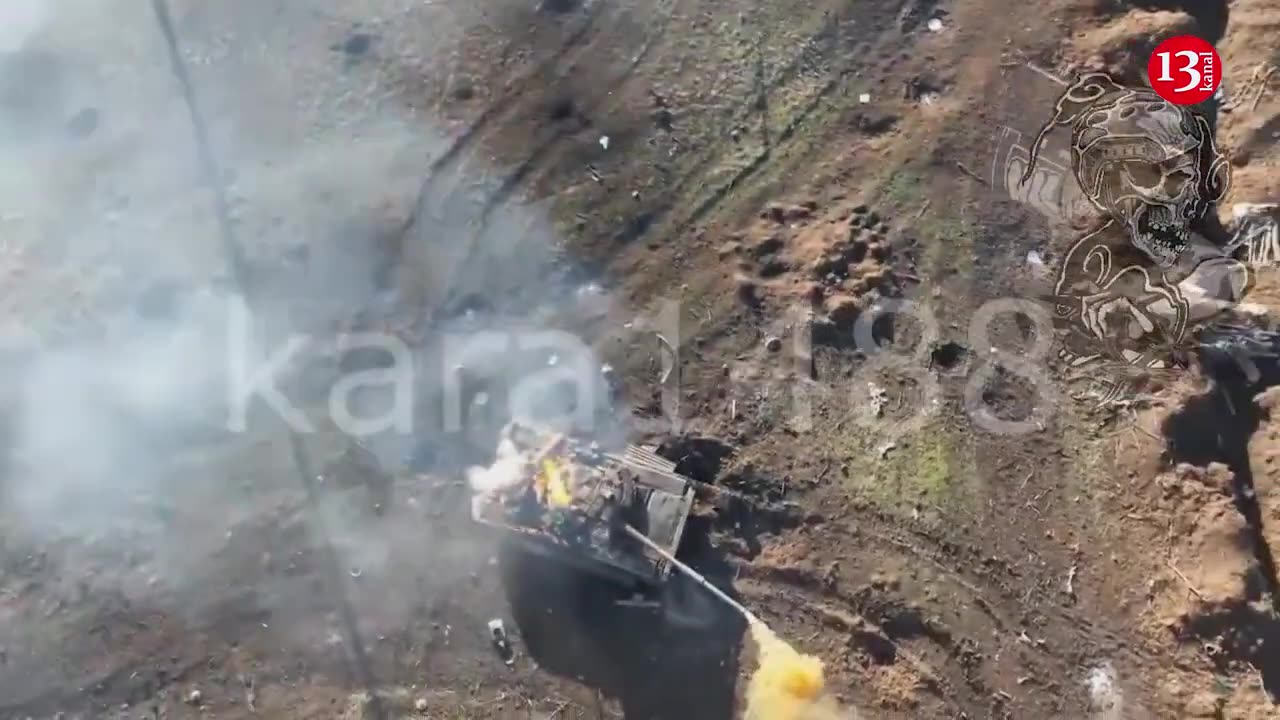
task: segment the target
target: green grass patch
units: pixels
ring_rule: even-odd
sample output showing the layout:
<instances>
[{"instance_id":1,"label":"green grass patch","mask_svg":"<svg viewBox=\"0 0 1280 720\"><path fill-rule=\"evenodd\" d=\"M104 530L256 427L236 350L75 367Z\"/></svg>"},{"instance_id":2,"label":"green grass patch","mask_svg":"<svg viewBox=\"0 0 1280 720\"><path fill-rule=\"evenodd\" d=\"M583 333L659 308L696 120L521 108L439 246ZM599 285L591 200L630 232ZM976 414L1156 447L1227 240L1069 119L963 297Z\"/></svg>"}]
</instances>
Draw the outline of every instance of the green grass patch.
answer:
<instances>
[{"instance_id":1,"label":"green grass patch","mask_svg":"<svg viewBox=\"0 0 1280 720\"><path fill-rule=\"evenodd\" d=\"M903 166L890 173L881 185L877 201L878 205L888 204L897 212L905 212L911 208L920 206L924 201L926 197L925 185L922 176L909 166Z\"/></svg>"},{"instance_id":2,"label":"green grass patch","mask_svg":"<svg viewBox=\"0 0 1280 720\"><path fill-rule=\"evenodd\" d=\"M961 437L947 428L942 420L936 420L915 431L890 440L885 434L862 435L850 439L859 459L849 481L856 492L888 511L910 513L919 504L927 508L943 510L958 503L967 503L971 495L970 478L974 477L974 465L971 452ZM891 441L894 447L886 451L885 447Z\"/></svg>"}]
</instances>

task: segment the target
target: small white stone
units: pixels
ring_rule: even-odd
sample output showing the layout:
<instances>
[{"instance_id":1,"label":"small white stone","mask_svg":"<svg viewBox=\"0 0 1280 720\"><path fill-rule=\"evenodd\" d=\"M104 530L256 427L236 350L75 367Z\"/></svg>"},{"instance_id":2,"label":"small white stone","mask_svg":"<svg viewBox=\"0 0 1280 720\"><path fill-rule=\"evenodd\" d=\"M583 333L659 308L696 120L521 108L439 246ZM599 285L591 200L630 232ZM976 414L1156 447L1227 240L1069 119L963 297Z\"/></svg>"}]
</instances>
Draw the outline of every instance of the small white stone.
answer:
<instances>
[{"instance_id":1,"label":"small white stone","mask_svg":"<svg viewBox=\"0 0 1280 720\"><path fill-rule=\"evenodd\" d=\"M871 102L871 97L869 93L863 93L859 95L859 102L864 104Z\"/></svg>"},{"instance_id":2,"label":"small white stone","mask_svg":"<svg viewBox=\"0 0 1280 720\"><path fill-rule=\"evenodd\" d=\"M939 32L943 30L943 24L940 18L933 18L928 21L928 29L933 32Z\"/></svg>"},{"instance_id":3,"label":"small white stone","mask_svg":"<svg viewBox=\"0 0 1280 720\"><path fill-rule=\"evenodd\" d=\"M603 150L607 150L609 147L610 139L608 135L604 135L599 138L599 143Z\"/></svg>"}]
</instances>

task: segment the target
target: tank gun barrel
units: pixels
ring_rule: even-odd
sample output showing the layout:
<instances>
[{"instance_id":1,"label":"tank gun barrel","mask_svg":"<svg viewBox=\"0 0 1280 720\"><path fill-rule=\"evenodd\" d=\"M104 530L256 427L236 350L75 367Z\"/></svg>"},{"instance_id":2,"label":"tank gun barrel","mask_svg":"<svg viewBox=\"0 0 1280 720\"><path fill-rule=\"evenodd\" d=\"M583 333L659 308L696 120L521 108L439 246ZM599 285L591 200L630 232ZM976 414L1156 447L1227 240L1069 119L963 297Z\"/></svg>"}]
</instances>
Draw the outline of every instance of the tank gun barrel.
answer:
<instances>
[{"instance_id":1,"label":"tank gun barrel","mask_svg":"<svg viewBox=\"0 0 1280 720\"><path fill-rule=\"evenodd\" d=\"M629 535L655 552L669 562L682 573L699 584L739 613L752 625L762 622L746 608L710 582L703 576L659 546L642 533L629 525L625 525L624 529Z\"/></svg>"}]
</instances>

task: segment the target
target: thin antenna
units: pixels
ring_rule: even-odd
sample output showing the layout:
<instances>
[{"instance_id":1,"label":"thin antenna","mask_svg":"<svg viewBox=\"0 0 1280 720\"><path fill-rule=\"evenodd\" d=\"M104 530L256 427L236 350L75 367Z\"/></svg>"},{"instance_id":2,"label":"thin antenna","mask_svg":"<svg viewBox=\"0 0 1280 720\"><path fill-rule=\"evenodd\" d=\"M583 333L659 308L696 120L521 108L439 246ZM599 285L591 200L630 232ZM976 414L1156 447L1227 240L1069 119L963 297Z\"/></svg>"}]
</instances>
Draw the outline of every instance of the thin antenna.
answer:
<instances>
[{"instance_id":1,"label":"thin antenna","mask_svg":"<svg viewBox=\"0 0 1280 720\"><path fill-rule=\"evenodd\" d=\"M193 128L198 159L203 173L213 195L215 215L221 241L232 271L232 279L248 305L252 305L250 277L243 249L236 236L220 171L210 143L207 124L199 108L190 74L183 59L167 0L151 0L157 23L165 39L173 73L180 85ZM317 510L317 492L313 480L314 476L301 439L293 429L288 430L294 468L303 487L307 503L312 511L311 518L322 546L324 567L329 577L328 585L336 590L339 614L352 656L357 680L365 689L368 695L367 709L374 720L384 720L387 716L375 691L376 685L363 641L358 629L354 610L346 594L339 559L321 515Z\"/></svg>"},{"instance_id":2,"label":"thin antenna","mask_svg":"<svg viewBox=\"0 0 1280 720\"><path fill-rule=\"evenodd\" d=\"M218 165L212 152L207 125L196 100L194 87L186 65L182 57L167 0L151 0L156 19L167 45L172 71L179 83L193 128L198 159L213 197L215 214L220 239L238 289L250 300L248 266L242 248L236 240L226 192Z\"/></svg>"},{"instance_id":3,"label":"thin antenna","mask_svg":"<svg viewBox=\"0 0 1280 720\"><path fill-rule=\"evenodd\" d=\"M1070 83L1047 70L1031 62L1027 61L1025 65L1027 68L1056 83L1065 87L1070 85Z\"/></svg>"}]
</instances>

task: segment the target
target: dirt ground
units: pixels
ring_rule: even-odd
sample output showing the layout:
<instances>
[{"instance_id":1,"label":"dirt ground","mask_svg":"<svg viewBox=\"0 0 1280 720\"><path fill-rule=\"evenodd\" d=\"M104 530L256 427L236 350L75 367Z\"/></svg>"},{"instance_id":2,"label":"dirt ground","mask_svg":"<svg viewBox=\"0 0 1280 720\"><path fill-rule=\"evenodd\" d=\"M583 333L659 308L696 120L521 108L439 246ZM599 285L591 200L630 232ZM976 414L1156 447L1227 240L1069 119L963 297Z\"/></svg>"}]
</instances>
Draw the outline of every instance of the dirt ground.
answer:
<instances>
[{"instance_id":1,"label":"dirt ground","mask_svg":"<svg viewBox=\"0 0 1280 720\"><path fill-rule=\"evenodd\" d=\"M1189 31L1214 42L1224 60L1224 94L1211 108L1235 181L1218 214L1230 229L1234 204L1280 201L1280 10L1278 0L1054 0L1036 4L981 0L653 0L407 0L170 2L184 78L174 74L166 38L147 3L67 1L0 39L3 193L7 451L0 505L0 718L624 718L632 720L734 719L753 657L740 618L679 578L661 591L662 611L547 559L518 554L469 519L464 466L485 461L501 412L446 428L449 372L520 374L547 364L536 348L461 362L454 342L475 326L557 328L584 340L604 365L600 439L651 442L693 478L725 488L734 500L699 505L679 554L827 668L829 685L857 718L1221 718L1255 720L1280 716L1280 418L1280 367L1252 376L1202 360L1183 371L1146 374L1135 392L1100 408L1091 378L1071 376L1040 351L1035 325L991 321L990 300L1034 297L1042 258L1057 258L1071 235L1044 210L1057 196L1018 197L1003 185L1012 137L1026 141L1048 117L1062 78L1089 67L1137 80L1158 40ZM242 433L210 429L223 386L196 372L225 346L162 346L167 355L106 351L126 316L185 326L198 303L187 288L244 286L262 326L322 338L355 328L395 332L422 368L413 430L357 442L321 419L334 368L377 365L338 348L311 353L287 382L314 431L297 434L259 407ZM1262 327L1280 312L1280 268L1258 266L1249 300ZM68 384L65 373L128 368L123 401L95 384ZM995 369L987 343L1042 362L1033 376ZM486 623L503 619L517 654L509 666L491 647ZM894 322L866 322L875 301L910 299ZM892 340L889 354L869 354L860 334ZM219 172L210 178L200 133Z\"/></svg>"}]
</instances>

